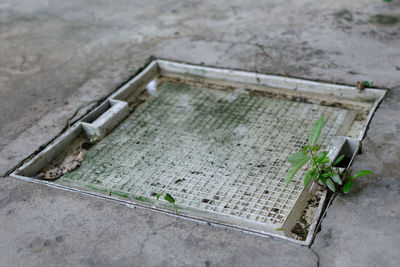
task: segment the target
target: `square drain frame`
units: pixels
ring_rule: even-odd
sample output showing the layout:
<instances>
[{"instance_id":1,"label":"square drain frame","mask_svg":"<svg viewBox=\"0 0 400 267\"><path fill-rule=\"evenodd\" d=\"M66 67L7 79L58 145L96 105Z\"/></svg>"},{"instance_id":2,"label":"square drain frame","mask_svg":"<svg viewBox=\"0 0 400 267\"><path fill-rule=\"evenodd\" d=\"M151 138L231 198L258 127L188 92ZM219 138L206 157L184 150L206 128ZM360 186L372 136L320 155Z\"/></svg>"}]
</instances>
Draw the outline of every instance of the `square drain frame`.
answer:
<instances>
[{"instance_id":1,"label":"square drain frame","mask_svg":"<svg viewBox=\"0 0 400 267\"><path fill-rule=\"evenodd\" d=\"M177 204L180 214L186 216L285 239L304 245L311 244L325 201L327 191L316 191L316 187L310 184L307 188L303 188L301 182L302 173L297 175L297 183L288 186L284 186L285 158L277 158L272 162L272 154L259 154L266 157L268 172L262 177L267 178L271 168L276 168L275 174L282 176L269 178L263 185L272 186L260 189L255 181L248 181L251 173L259 179L260 167L252 166L241 181L238 177L242 174L232 174L232 169L246 170L249 160L261 166L262 159L254 159L253 146L257 145L264 150L271 149L274 141L263 147L269 137L277 137L279 132L263 134L262 122L268 119L268 108L279 102L288 106L282 110L299 112L305 115L310 113L310 107L326 107L320 113L330 112L333 121L325 135L329 140L324 140L330 151L328 156L333 160L340 154L345 154L350 165L359 148L372 115L387 91L380 89L367 89L359 91L351 87L262 74L192 65L161 60L156 60L151 63L139 74L115 92L96 108L74 124L66 131L30 160L14 171L10 176L16 178L67 190L71 190L164 211L171 212L170 205L147 195L156 189L143 190L158 182L157 178L151 182L146 174L152 171L152 177L164 176L157 167L152 169L150 164L140 175L147 179L132 179L121 184L117 173L106 173L101 182L107 181L106 186L94 186L84 180L91 174L83 173L79 174L85 163L77 170L65 175L55 182L45 181L33 177L61 154L78 138L83 134L89 138L96 136L103 139L92 154L101 153L101 146L108 150L116 147L115 153L122 148L117 141L120 136L112 137L134 131L140 132L141 128L129 127L127 120L133 120L132 125L149 122L149 117L153 124L147 127L143 136L155 134L158 143L172 139L171 134L183 138L175 140L177 148L181 142L187 142L187 146L191 146L190 139L195 137L172 131L166 136L159 132L154 124L160 121L165 121L181 126L179 122L191 118L179 117L184 109L193 108L189 104L203 105L195 101L202 99L223 110L221 114L231 114L237 107L231 108L231 102L240 101L249 106L249 110L256 105L259 110L250 117L260 120L249 123L260 128L257 135L265 137L262 144L246 142L240 147L221 147L223 153L215 156L218 151L205 147L204 151L177 155L176 161L187 164L173 175L169 175L168 183L162 188L175 197L175 189L180 189L182 203L189 197L193 196L189 204L180 205L177 197ZM163 84L174 83L189 85L193 88L177 98L174 94L166 94L146 99L136 112L136 102L142 93L157 94L156 80L166 79ZM308 200L316 197L320 200L312 213L307 215L313 217L305 239L301 240L296 239L291 230L304 212ZM288 154L300 149L305 143L308 130L312 126L307 124L294 140L295 134L285 140L286 144L282 148L292 147ZM234 156L241 155L241 159L222 167L222 171L218 174L209 166L215 157L221 157L224 152ZM208 183L212 184L203 195L197 196L191 195L175 181L187 180L194 192L204 191ZM216 124L224 125L224 118L219 121L210 116L212 122L200 123L198 131ZM146 112L152 100L154 108L161 109L157 118ZM364 118L355 125L356 111L365 113ZM275 126L281 129L289 127L278 120ZM352 127L357 129L351 133L352 137L342 136ZM201 170L188 170L189 166L194 167L199 164L203 164ZM164 142L158 149L163 145L168 146L162 153L167 154L172 145ZM215 99L226 101L223 106L211 101ZM220 202L223 207L216 205L211 209L210 202ZM226 188L219 196L213 189ZM168 119L161 116L170 112L174 115ZM229 210L228 204L237 207L239 211ZM238 132L244 131L239 123L235 128ZM228 119L244 117L239 111L236 117L227 117ZM128 158L124 166L131 164L132 158ZM177 105L183 95L185 103ZM196 181L203 181L203 186L196 185ZM257 211L256 216L246 209ZM143 163L143 158L137 160L137 164ZM306 120L297 120L298 123L304 124ZM187 158L189 154L198 159ZM235 181L228 179L236 175ZM169 92L166 88L159 92ZM200 113L206 109L200 107ZM74 179L78 175L82 180ZM250 153L253 158L246 158ZM115 169L123 169L122 165ZM216 175L220 179L212 179ZM94 160L95 155L88 160ZM308 120L310 124L315 120ZM94 174L100 175L101 171Z\"/></svg>"}]
</instances>

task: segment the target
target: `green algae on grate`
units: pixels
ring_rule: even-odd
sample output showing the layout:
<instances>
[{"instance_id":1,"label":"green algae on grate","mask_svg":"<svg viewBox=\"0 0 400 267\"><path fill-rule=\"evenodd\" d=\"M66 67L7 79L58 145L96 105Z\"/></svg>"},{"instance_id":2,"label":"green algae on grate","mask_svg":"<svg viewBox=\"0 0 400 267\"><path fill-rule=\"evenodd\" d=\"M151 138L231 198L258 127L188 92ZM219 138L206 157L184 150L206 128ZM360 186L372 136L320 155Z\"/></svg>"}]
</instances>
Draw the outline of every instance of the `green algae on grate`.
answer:
<instances>
[{"instance_id":1,"label":"green algae on grate","mask_svg":"<svg viewBox=\"0 0 400 267\"><path fill-rule=\"evenodd\" d=\"M74 187L81 187L121 197L147 202L160 207L165 207L165 202L155 201L157 193L165 192L170 194L175 198L178 209L195 214L207 214L223 223L229 218L281 227L300 195L303 189L300 177L305 173L298 173L291 184L286 185L284 179L288 166L285 158L306 144L308 131L315 120L324 113L326 124L320 138L325 145L341 128L349 111L344 109L249 95L241 90L231 92L202 88L175 83L167 82L161 85L156 95L151 97L112 132L90 150L80 168L61 177L56 183Z\"/></svg>"}]
</instances>

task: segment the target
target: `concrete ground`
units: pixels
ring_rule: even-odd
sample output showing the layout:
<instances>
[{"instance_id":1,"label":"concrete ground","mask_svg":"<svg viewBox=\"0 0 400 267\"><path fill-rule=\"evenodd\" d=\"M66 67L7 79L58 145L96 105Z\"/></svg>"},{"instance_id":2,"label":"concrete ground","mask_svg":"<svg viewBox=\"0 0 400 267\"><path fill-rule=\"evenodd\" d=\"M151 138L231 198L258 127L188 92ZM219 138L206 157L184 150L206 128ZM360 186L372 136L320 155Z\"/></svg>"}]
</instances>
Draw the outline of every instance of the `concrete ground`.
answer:
<instances>
[{"instance_id":1,"label":"concrete ground","mask_svg":"<svg viewBox=\"0 0 400 267\"><path fill-rule=\"evenodd\" d=\"M5 173L60 132L79 107L77 118L93 106L97 100L109 94L147 63L151 56L199 64L281 75L282 70L295 77L353 85L358 80L374 81L376 86L391 89L374 116L363 144L363 154L358 156L353 169L371 169L375 175L360 179L353 193L345 196L339 195L330 208L313 245L309 248L270 238L257 236L235 230L202 223L70 192L66 192L5 177L0 182L0 266L77 266L142 266L176 265L211 266L238 265L253 266L400 266L400 119L400 0L387 3L380 0L326 1L299 0L295 1L178 1L132 0L94 1L2 0L0 6L0 172ZM266 46L268 57L258 48L258 44Z\"/></svg>"}]
</instances>

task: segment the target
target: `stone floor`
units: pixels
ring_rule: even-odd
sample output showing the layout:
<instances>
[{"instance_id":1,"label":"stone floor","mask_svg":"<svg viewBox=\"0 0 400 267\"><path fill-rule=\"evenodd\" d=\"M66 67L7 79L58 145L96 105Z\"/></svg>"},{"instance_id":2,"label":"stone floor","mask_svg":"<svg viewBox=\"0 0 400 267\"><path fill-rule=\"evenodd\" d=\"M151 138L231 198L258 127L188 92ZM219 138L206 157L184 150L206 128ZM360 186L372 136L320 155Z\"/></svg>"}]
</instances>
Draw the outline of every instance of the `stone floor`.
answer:
<instances>
[{"instance_id":1,"label":"stone floor","mask_svg":"<svg viewBox=\"0 0 400 267\"><path fill-rule=\"evenodd\" d=\"M396 266L400 264L400 150L400 1L386 3L380 0L324 1L299 0L286 3L277 0L263 1L126 1L93 1L3 0L0 4L0 173L4 174L62 130L71 117L78 118L139 70L153 57L237 69L353 85L358 80L374 81L376 86L391 89L372 120L363 145L363 149L353 165L354 169L371 169L375 175L359 179L353 194L338 196L330 208L313 245L309 248L278 240L254 235L227 228L192 221L165 214L19 181L6 177L0 179L0 241L0 266L75 265L117 266L166 265L214 266L218 265L271 266Z\"/></svg>"}]
</instances>

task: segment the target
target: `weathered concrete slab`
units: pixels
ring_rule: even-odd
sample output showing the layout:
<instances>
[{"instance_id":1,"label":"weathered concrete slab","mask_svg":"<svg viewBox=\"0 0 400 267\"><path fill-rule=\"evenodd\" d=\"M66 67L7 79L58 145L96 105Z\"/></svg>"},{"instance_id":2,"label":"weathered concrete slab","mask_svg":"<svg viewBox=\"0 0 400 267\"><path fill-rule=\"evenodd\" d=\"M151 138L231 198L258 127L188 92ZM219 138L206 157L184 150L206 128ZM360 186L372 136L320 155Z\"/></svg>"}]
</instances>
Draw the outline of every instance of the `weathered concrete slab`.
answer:
<instances>
[{"instance_id":1,"label":"weathered concrete slab","mask_svg":"<svg viewBox=\"0 0 400 267\"><path fill-rule=\"evenodd\" d=\"M314 266L318 258L309 249L284 241L252 235L234 230L186 220L145 209L129 207L102 199L97 199L77 193L66 192L8 178L0 178L0 238L5 242L0 242L0 250L1 266L116 266L270 266Z\"/></svg>"}]
</instances>

